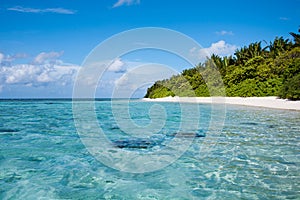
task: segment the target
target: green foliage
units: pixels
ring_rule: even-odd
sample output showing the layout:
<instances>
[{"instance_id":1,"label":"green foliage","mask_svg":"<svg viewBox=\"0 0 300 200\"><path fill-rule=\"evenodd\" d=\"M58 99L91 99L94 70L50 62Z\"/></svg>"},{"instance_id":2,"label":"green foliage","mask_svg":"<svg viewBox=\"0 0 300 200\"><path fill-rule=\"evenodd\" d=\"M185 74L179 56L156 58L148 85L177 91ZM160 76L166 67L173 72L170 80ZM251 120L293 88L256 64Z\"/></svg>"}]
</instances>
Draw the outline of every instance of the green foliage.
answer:
<instances>
[{"instance_id":1,"label":"green foliage","mask_svg":"<svg viewBox=\"0 0 300 200\"><path fill-rule=\"evenodd\" d=\"M262 49L261 44L261 42L255 42L257 43L252 43L248 46L246 46L242 48L237 50L235 53L236 59L237 57L236 64L240 65L244 65L248 60L257 56L262 56L266 54L265 49Z\"/></svg>"},{"instance_id":2,"label":"green foliage","mask_svg":"<svg viewBox=\"0 0 300 200\"><path fill-rule=\"evenodd\" d=\"M274 58L279 55L292 48L292 42L287 39L283 39L283 37L276 37L274 41L269 43L271 44L270 45L266 47L269 48L268 56Z\"/></svg>"},{"instance_id":3,"label":"green foliage","mask_svg":"<svg viewBox=\"0 0 300 200\"><path fill-rule=\"evenodd\" d=\"M258 82L254 79L246 79L246 80L241 82L234 85L233 85L227 89L227 95L230 96L248 97L255 96L261 96L263 95L261 90L257 83Z\"/></svg>"},{"instance_id":4,"label":"green foliage","mask_svg":"<svg viewBox=\"0 0 300 200\"><path fill-rule=\"evenodd\" d=\"M300 46L300 34L294 33L292 32L291 31L290 35L293 36L294 40L294 45L296 46ZM300 33L300 29L299 27L298 32Z\"/></svg>"},{"instance_id":5,"label":"green foliage","mask_svg":"<svg viewBox=\"0 0 300 200\"><path fill-rule=\"evenodd\" d=\"M281 90L280 91L279 96L280 98L284 98L292 100L300 100L300 73L287 80L285 82Z\"/></svg>"},{"instance_id":6,"label":"green foliage","mask_svg":"<svg viewBox=\"0 0 300 200\"><path fill-rule=\"evenodd\" d=\"M229 56L221 57L214 54L203 63L193 68L184 70L180 75L173 76L169 79L158 81L151 87L147 91L145 97L152 98L171 96L236 96L246 97L257 96L278 96L282 98L287 98L293 100L300 99L300 52L299 41L300 35L295 33L290 33L294 38L294 43L291 41L282 37L277 37L265 47L263 49L260 42L256 42L237 50L233 56Z\"/></svg>"},{"instance_id":7,"label":"green foliage","mask_svg":"<svg viewBox=\"0 0 300 200\"><path fill-rule=\"evenodd\" d=\"M200 85L200 86L196 88L195 92L196 96L209 97L210 95L208 88L206 84L204 84Z\"/></svg>"},{"instance_id":8,"label":"green foliage","mask_svg":"<svg viewBox=\"0 0 300 200\"><path fill-rule=\"evenodd\" d=\"M282 85L282 83L281 79L277 78L278 79L269 79L266 81L260 82L259 80L255 79L247 79L237 84L227 88L226 90L227 92L227 96L251 97L254 96L258 97L267 96L275 96L278 92Z\"/></svg>"},{"instance_id":9,"label":"green foliage","mask_svg":"<svg viewBox=\"0 0 300 200\"><path fill-rule=\"evenodd\" d=\"M168 88L163 85L163 81L159 81L157 82L151 87L147 89L147 94L146 92L145 98L160 98L168 96L175 96L175 94Z\"/></svg>"}]
</instances>

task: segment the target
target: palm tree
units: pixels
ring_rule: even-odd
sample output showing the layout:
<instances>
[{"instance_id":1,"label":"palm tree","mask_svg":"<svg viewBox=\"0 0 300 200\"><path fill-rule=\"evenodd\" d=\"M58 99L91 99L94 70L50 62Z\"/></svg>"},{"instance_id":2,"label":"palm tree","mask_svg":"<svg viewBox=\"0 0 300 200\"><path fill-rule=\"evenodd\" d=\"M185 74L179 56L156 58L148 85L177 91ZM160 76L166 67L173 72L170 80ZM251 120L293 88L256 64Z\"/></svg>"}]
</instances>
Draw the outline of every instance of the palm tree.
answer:
<instances>
[{"instance_id":1,"label":"palm tree","mask_svg":"<svg viewBox=\"0 0 300 200\"><path fill-rule=\"evenodd\" d=\"M265 50L261 48L261 42L254 42L256 43L251 43L248 47L246 46L240 49L236 50L237 51L233 54L235 55L237 59L237 63L238 65L242 65L250 59L255 57L258 56L263 56L265 54Z\"/></svg>"},{"instance_id":2,"label":"palm tree","mask_svg":"<svg viewBox=\"0 0 300 200\"><path fill-rule=\"evenodd\" d=\"M293 45L297 46L300 46L300 34L294 33L292 32L290 32L290 35L293 36L295 44ZM300 33L300 29L299 27L298 32Z\"/></svg>"},{"instance_id":3,"label":"palm tree","mask_svg":"<svg viewBox=\"0 0 300 200\"><path fill-rule=\"evenodd\" d=\"M269 49L269 57L275 58L277 56L286 51L291 49L292 45L292 43L288 40L290 39L283 39L283 37L276 37L273 42L269 42L271 43L267 46Z\"/></svg>"}]
</instances>

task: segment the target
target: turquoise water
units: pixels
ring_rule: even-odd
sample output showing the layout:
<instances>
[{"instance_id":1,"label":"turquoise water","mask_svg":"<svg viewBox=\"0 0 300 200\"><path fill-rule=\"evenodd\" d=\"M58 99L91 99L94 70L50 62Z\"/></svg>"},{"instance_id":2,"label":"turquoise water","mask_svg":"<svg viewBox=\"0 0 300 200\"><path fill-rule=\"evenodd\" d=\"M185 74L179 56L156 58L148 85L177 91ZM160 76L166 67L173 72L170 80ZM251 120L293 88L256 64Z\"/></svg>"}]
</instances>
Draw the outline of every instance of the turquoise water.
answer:
<instances>
[{"instance_id":1,"label":"turquoise water","mask_svg":"<svg viewBox=\"0 0 300 200\"><path fill-rule=\"evenodd\" d=\"M116 170L101 163L86 149L76 131L72 113L72 101L68 100L0 100L0 199L299 199L300 195L300 112L236 106L226 106L226 119L221 134L211 134L208 125L212 117L210 105L200 105L199 128L188 150L177 160L166 167L153 172L141 173L128 173ZM146 138L138 139L128 136L117 124L111 111L111 104L109 100L95 102L95 106L98 120L101 127L115 146L125 151L138 152L144 154L164 147L180 130L179 124L181 114L180 105L175 103L158 103L164 109L167 117L163 128L158 132ZM129 106L130 116L135 123L141 126L150 124L149 109L155 103L132 101ZM205 155L199 150L203 144L208 142L208 137L212 148ZM184 115L187 121L196 120L194 115ZM197 105L189 104L188 109L194 110ZM120 109L126 104L121 101L117 105Z\"/></svg>"}]
</instances>

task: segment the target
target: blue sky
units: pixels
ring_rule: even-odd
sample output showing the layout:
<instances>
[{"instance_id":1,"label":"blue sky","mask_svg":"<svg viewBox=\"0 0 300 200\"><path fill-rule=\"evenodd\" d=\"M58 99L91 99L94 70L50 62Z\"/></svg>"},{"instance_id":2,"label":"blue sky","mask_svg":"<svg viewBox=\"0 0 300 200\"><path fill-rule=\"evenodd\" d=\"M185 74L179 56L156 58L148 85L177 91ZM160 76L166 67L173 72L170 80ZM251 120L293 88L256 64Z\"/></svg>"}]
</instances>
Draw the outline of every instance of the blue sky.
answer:
<instances>
[{"instance_id":1,"label":"blue sky","mask_svg":"<svg viewBox=\"0 0 300 200\"><path fill-rule=\"evenodd\" d=\"M241 1L235 0L229 1L173 0L80 0L73 1L61 0L1 0L0 11L1 24L0 29L0 98L49 97L71 97L74 79L79 68L85 58L96 45L113 35L133 28L150 27L161 27L176 30L194 39L211 53L217 53L221 55L225 55L233 53L235 49L255 41L272 40L277 36L282 36L290 39L289 32L297 32L300 22L300 0L275 0L271 1L263 0ZM104 85L99 86L98 97L109 97L116 81L130 68L144 62L161 62L170 65L179 71L190 66L184 61L167 54L155 51L145 51L129 55L116 59L115 68L106 75ZM143 95L144 90L138 94Z\"/></svg>"}]
</instances>

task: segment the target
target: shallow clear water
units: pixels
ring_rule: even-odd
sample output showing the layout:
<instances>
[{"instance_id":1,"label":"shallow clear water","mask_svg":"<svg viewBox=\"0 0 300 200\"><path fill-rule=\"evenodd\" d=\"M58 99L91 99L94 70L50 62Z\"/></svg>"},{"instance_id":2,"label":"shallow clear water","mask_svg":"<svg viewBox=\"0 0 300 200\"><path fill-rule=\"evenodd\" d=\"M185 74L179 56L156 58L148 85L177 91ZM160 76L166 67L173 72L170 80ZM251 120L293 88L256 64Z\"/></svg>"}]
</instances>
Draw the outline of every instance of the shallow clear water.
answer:
<instances>
[{"instance_id":1,"label":"shallow clear water","mask_svg":"<svg viewBox=\"0 0 300 200\"><path fill-rule=\"evenodd\" d=\"M139 174L122 172L106 166L93 157L82 143L76 131L72 113L72 102L67 100L1 100L0 108L0 199L297 199L300 195L300 112L236 106L227 106L225 124L220 134L210 134L208 127L209 122L212 116L210 105L200 105L199 128L191 146L180 158L168 166L157 171ZM163 128L157 133L142 140L133 139L124 132L113 119L110 101L96 101L95 106L99 123L109 139L119 148L129 151L145 153L161 148L173 138L174 134L181 131L179 125L181 112L179 103L158 103L164 108L167 117ZM137 124L142 126L150 123L149 108L155 103L134 101L129 106L130 117ZM207 141L208 137L212 147L206 155L201 155L199 148ZM194 115L184 115L187 121L195 120ZM189 104L188 109L194 110L195 104ZM117 105L121 109L124 102L120 101Z\"/></svg>"}]
</instances>

